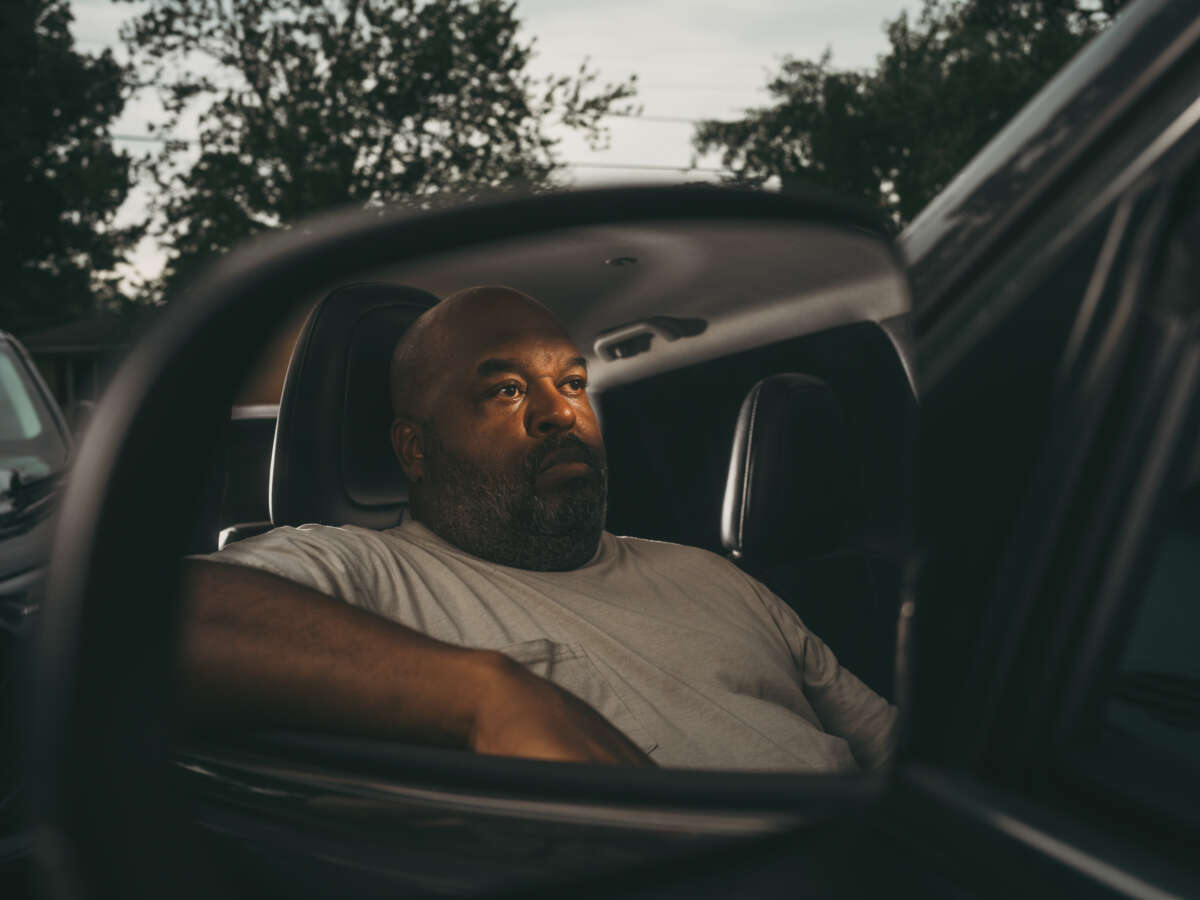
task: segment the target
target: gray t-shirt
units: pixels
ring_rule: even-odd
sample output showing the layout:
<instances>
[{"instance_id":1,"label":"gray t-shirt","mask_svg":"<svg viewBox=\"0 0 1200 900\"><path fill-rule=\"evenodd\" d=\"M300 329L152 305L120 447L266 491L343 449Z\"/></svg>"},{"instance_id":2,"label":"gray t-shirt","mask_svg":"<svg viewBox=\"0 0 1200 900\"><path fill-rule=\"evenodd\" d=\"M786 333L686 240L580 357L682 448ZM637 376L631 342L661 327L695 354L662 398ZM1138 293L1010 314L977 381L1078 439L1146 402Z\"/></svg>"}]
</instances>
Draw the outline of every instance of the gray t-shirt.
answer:
<instances>
[{"instance_id":1,"label":"gray t-shirt","mask_svg":"<svg viewBox=\"0 0 1200 900\"><path fill-rule=\"evenodd\" d=\"M568 572L538 572L497 565L467 554L410 518L385 531L316 525L285 527L234 544L205 558L265 570L453 644L500 651L587 701L662 766L835 772L879 768L891 755L897 711L838 663L833 653L769 590L721 557L697 548L603 533L597 553L588 564Z\"/></svg>"}]
</instances>

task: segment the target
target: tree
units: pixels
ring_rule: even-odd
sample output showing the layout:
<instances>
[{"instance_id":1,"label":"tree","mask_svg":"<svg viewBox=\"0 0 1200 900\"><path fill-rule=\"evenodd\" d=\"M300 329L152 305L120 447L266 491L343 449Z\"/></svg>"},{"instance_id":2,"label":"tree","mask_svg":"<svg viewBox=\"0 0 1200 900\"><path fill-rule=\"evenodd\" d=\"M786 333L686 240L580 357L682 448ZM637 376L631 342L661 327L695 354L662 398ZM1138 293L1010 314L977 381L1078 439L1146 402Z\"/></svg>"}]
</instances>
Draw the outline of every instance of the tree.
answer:
<instances>
[{"instance_id":1,"label":"tree","mask_svg":"<svg viewBox=\"0 0 1200 900\"><path fill-rule=\"evenodd\" d=\"M692 142L698 153L719 152L734 182L759 186L776 176L787 186L799 183L817 184L860 199L883 209L897 228L910 221L1071 56L1108 24L1123 0L927 0L914 23L905 12L886 26L891 48L872 71L841 71L833 68L828 51L817 63L788 58L768 87L774 105L749 111L744 119L731 122L705 121L698 126Z\"/></svg>"},{"instance_id":2,"label":"tree","mask_svg":"<svg viewBox=\"0 0 1200 900\"><path fill-rule=\"evenodd\" d=\"M113 148L109 127L122 108L125 73L108 52L95 56L76 52L69 28L72 19L67 0L6 0L0 6L0 68L5 85L0 97L0 327L20 334L62 323L119 301L114 270L136 231L114 227L114 218L130 187L130 160Z\"/></svg>"},{"instance_id":3,"label":"tree","mask_svg":"<svg viewBox=\"0 0 1200 900\"><path fill-rule=\"evenodd\" d=\"M168 291L208 260L255 232L287 226L310 212L349 202L371 205L405 201L429 206L442 191L464 193L522 185L538 189L552 186L559 166L547 127L556 121L584 131L594 143L605 139L601 118L634 94L634 80L599 87L585 64L574 76L537 81L526 71L534 45L520 41L513 4L495 0L156 0L126 28L124 39L141 64L144 82L160 85L168 114L159 133L175 134L188 109L201 102L198 157L188 166L181 164L193 150L170 143L152 167L160 192L156 207L162 240L168 247Z\"/></svg>"}]
</instances>

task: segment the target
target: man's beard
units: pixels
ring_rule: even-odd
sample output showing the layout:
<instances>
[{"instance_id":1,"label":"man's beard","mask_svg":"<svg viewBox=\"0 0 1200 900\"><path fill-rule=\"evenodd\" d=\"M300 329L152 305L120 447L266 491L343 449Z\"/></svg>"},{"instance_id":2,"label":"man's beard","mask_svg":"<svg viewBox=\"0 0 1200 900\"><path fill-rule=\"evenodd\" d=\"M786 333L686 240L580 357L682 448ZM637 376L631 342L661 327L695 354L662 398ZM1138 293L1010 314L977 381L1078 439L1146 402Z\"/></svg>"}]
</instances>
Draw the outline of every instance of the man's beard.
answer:
<instances>
[{"instance_id":1,"label":"man's beard","mask_svg":"<svg viewBox=\"0 0 1200 900\"><path fill-rule=\"evenodd\" d=\"M418 518L437 535L476 557L507 566L538 571L563 571L578 568L593 558L603 529L606 512L607 472L604 456L573 435L552 436L529 454L518 471L507 475L489 472L447 450L430 421L423 426L425 473ZM584 455L596 474L559 483L543 496L537 492L536 483L543 464L551 454L568 449Z\"/></svg>"}]
</instances>

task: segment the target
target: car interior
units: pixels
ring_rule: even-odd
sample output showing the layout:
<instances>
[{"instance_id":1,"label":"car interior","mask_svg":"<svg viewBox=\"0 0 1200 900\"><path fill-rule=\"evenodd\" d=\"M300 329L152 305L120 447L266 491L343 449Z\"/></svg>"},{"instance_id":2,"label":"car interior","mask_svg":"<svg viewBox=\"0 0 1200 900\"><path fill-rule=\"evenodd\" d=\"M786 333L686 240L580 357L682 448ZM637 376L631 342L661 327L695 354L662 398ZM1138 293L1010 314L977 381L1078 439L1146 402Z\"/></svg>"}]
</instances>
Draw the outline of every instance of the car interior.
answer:
<instances>
[{"instance_id":1,"label":"car interior","mask_svg":"<svg viewBox=\"0 0 1200 900\"><path fill-rule=\"evenodd\" d=\"M314 522L386 528L398 523L406 509L406 483L388 442L390 407L386 386L391 349L408 324L441 295L475 283L507 283L537 297L559 316L589 359L592 401L603 424L610 468L609 532L687 544L726 556L776 592L838 655L841 662L879 693L892 699L900 571L907 539L911 453L918 407L904 345L905 298L865 240L858 253L830 253L802 229L694 226L593 228L501 245L396 271L370 272L367 280L336 288L313 305L292 353L278 406L235 407L195 549L203 553L274 526Z\"/></svg>"}]
</instances>

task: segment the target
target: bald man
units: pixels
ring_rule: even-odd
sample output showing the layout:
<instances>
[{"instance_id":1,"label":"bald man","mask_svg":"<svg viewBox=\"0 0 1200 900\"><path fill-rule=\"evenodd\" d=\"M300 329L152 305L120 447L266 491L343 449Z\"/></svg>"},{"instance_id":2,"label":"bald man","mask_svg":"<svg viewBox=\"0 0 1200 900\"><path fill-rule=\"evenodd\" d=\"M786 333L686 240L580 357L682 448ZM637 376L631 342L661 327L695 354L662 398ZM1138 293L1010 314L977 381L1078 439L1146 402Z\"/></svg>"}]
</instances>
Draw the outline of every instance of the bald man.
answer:
<instances>
[{"instance_id":1,"label":"bald man","mask_svg":"<svg viewBox=\"0 0 1200 900\"><path fill-rule=\"evenodd\" d=\"M536 301L509 288L469 288L442 301L416 321L396 348L392 364L393 447L411 483L409 514L399 526L384 531L315 525L280 528L187 563L185 587L189 607L182 666L185 705L199 722L274 724L469 748L476 752L591 763L833 772L880 767L890 755L897 711L838 664L832 652L771 592L718 555L684 546L612 535L604 531L607 478L603 440L587 394L587 362L555 318Z\"/></svg>"}]
</instances>

